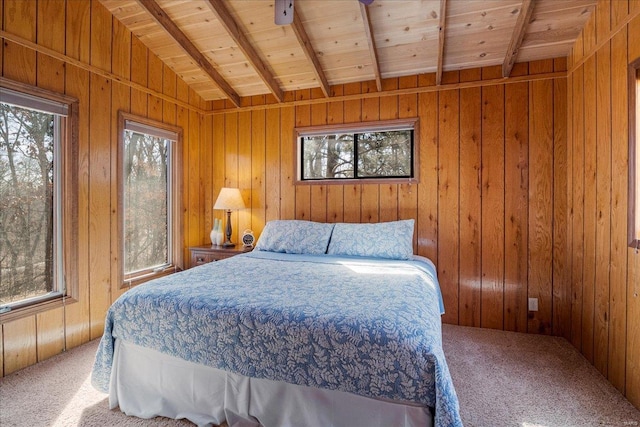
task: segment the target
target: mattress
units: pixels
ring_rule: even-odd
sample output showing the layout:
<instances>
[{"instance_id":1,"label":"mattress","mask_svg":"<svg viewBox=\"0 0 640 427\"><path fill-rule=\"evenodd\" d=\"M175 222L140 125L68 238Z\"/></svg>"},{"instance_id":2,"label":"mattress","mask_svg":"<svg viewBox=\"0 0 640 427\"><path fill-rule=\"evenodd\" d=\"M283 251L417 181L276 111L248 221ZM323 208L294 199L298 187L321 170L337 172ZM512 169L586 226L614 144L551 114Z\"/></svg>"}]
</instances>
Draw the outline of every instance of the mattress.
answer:
<instances>
[{"instance_id":1,"label":"mattress","mask_svg":"<svg viewBox=\"0 0 640 427\"><path fill-rule=\"evenodd\" d=\"M433 410L435 426L461 426L457 400L442 348L440 322L442 301L433 264L420 257L404 261L342 256L286 254L256 251L222 261L208 264L150 282L132 289L119 298L109 310L92 377L93 384L100 390L113 392L113 370L127 369L115 361L116 342L128 343L175 359L224 372L226 388L233 374L247 381L250 389L262 381L299 386L305 389L341 392L377 402L390 402L395 405L420 408L425 415ZM282 405L268 405L270 411L278 412ZM257 414L244 410L243 414L256 418Z\"/></svg>"}]
</instances>

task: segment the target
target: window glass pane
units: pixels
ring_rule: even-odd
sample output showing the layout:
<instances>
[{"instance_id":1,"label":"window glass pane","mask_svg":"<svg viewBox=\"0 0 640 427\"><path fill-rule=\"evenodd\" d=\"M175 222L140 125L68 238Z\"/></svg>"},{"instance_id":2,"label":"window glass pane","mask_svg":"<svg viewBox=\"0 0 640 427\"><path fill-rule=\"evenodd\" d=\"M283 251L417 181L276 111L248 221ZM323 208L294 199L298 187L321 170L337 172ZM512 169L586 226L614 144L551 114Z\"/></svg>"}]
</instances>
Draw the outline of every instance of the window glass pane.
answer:
<instances>
[{"instance_id":1,"label":"window glass pane","mask_svg":"<svg viewBox=\"0 0 640 427\"><path fill-rule=\"evenodd\" d=\"M328 125L297 128L298 141L297 148L297 179L301 181L322 181L326 183L357 180L387 179L393 181L401 181L417 179L417 171L414 140L416 136L416 119L395 120L333 126Z\"/></svg>"},{"instance_id":2,"label":"window glass pane","mask_svg":"<svg viewBox=\"0 0 640 427\"><path fill-rule=\"evenodd\" d=\"M362 178L375 177L411 177L412 155L411 130L403 130L401 131L370 132L358 134L357 152L358 156L358 170L357 175Z\"/></svg>"},{"instance_id":3,"label":"window glass pane","mask_svg":"<svg viewBox=\"0 0 640 427\"><path fill-rule=\"evenodd\" d=\"M53 161L56 138L60 121L53 115L6 104L0 102L0 207L0 291L0 305L45 295L56 290L54 277L54 183L54 166Z\"/></svg>"},{"instance_id":4,"label":"window glass pane","mask_svg":"<svg viewBox=\"0 0 640 427\"><path fill-rule=\"evenodd\" d=\"M353 160L354 156L353 151L353 134L332 134L328 135L307 136L302 138L302 149L303 153L302 170L302 179L335 179L354 178L354 173Z\"/></svg>"},{"instance_id":5,"label":"window glass pane","mask_svg":"<svg viewBox=\"0 0 640 427\"><path fill-rule=\"evenodd\" d=\"M168 188L169 164L168 164L170 144L169 140L127 130L124 133L124 216L124 262L125 274L169 264L171 262L170 257L168 225L169 221L167 208L170 195Z\"/></svg>"}]
</instances>

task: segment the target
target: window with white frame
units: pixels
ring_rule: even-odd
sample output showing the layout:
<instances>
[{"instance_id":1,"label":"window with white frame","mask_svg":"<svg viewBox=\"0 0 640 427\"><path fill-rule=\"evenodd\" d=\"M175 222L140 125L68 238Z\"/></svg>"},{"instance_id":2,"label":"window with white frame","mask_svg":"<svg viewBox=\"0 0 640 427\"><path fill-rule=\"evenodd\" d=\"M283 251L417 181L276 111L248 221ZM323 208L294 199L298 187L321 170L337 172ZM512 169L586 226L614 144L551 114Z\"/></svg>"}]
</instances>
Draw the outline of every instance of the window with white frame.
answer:
<instances>
[{"instance_id":1,"label":"window with white frame","mask_svg":"<svg viewBox=\"0 0 640 427\"><path fill-rule=\"evenodd\" d=\"M0 207L0 307L0 314L19 311L63 300L75 286L74 274L69 267L76 257L73 235L77 234L76 223L77 213L75 176L77 162L74 112L77 101L67 97L0 78Z\"/></svg>"},{"instance_id":2,"label":"window with white frame","mask_svg":"<svg viewBox=\"0 0 640 427\"><path fill-rule=\"evenodd\" d=\"M416 138L416 119L385 121L344 125L297 128L297 174L298 182L329 182L343 183L350 180L413 180L417 178L417 146L414 142Z\"/></svg>"},{"instance_id":3,"label":"window with white frame","mask_svg":"<svg viewBox=\"0 0 640 427\"><path fill-rule=\"evenodd\" d=\"M125 282L129 284L133 281L174 270L181 265L180 188L180 159L181 129L165 124L121 113L121 149L123 273Z\"/></svg>"}]
</instances>

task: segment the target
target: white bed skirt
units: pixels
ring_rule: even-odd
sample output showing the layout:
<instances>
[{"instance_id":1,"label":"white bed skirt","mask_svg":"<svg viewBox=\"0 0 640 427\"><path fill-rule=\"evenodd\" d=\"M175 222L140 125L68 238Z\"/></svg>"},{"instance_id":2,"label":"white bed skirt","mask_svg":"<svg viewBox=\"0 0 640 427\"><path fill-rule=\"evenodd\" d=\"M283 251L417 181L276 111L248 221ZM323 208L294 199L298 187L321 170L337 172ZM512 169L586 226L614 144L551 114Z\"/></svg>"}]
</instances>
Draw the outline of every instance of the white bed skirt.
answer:
<instances>
[{"instance_id":1,"label":"white bed skirt","mask_svg":"<svg viewBox=\"0 0 640 427\"><path fill-rule=\"evenodd\" d=\"M343 392L326 390L243 376L186 361L121 340L116 340L112 371L110 380L109 403L111 409L119 407L124 414L145 418L160 416L176 419L187 419L200 426L217 425L226 420L230 427L360 427L419 427L433 426L431 411L422 407L387 402Z\"/></svg>"}]
</instances>

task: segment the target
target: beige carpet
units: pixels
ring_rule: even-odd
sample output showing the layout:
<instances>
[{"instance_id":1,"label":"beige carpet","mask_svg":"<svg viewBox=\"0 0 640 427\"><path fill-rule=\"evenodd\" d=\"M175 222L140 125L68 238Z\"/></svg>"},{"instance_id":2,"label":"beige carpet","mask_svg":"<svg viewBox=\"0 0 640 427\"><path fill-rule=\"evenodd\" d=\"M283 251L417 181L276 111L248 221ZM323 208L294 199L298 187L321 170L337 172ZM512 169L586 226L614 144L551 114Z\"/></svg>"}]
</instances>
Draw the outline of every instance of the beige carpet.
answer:
<instances>
[{"instance_id":1,"label":"beige carpet","mask_svg":"<svg viewBox=\"0 0 640 427\"><path fill-rule=\"evenodd\" d=\"M640 413L563 339L445 325L443 334L447 358L461 404L461 413L465 426L497 427L506 426L537 427L594 426L640 426ZM89 377L97 345L95 341L6 377L0 381L0 426L92 426L192 426L189 422L160 418L145 420L125 416L118 410L108 411L107 396L91 388Z\"/></svg>"},{"instance_id":2,"label":"beige carpet","mask_svg":"<svg viewBox=\"0 0 640 427\"><path fill-rule=\"evenodd\" d=\"M591 365L565 340L561 338L455 326L444 325L443 332L444 349L460 402L461 413L465 427L512 426L533 427L640 426L640 413Z\"/></svg>"}]
</instances>

